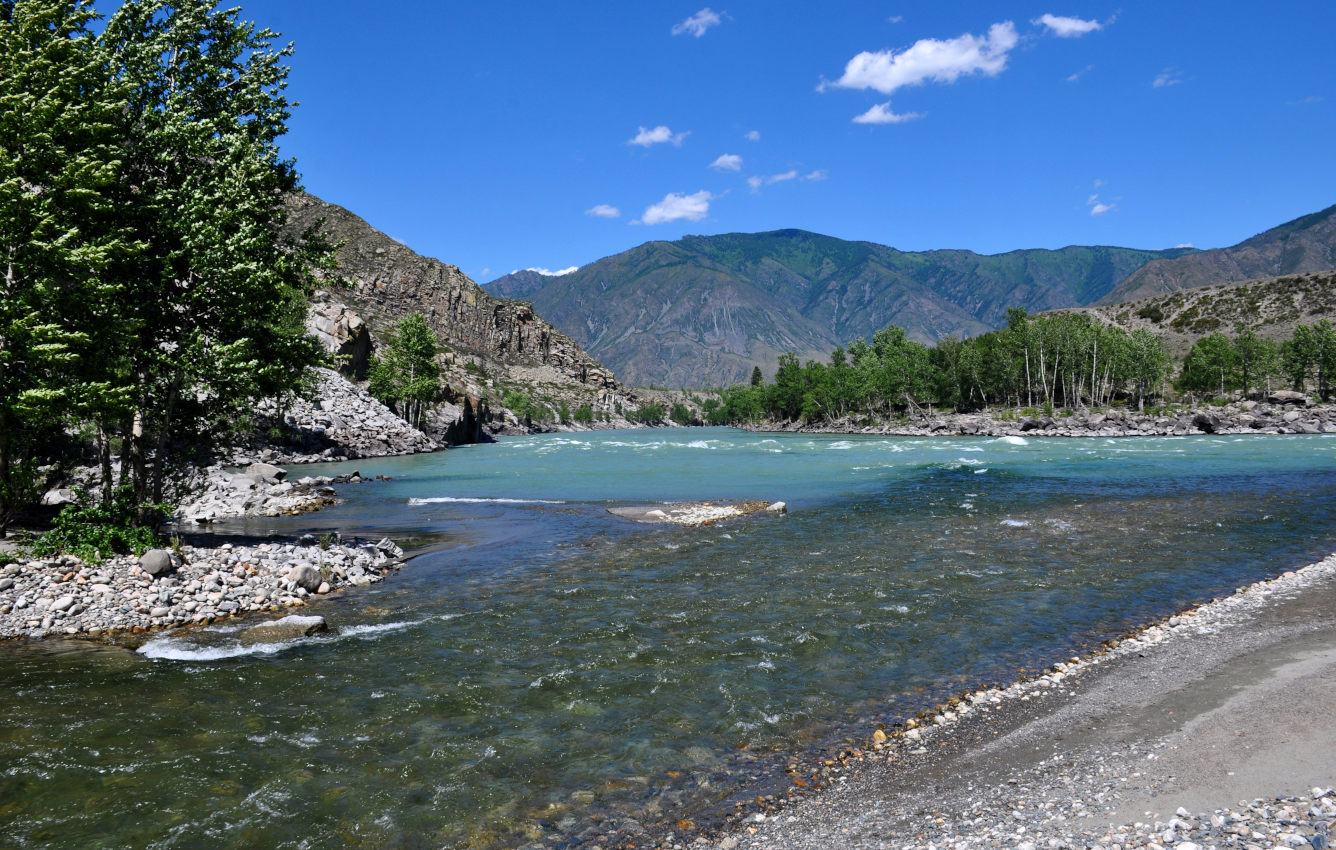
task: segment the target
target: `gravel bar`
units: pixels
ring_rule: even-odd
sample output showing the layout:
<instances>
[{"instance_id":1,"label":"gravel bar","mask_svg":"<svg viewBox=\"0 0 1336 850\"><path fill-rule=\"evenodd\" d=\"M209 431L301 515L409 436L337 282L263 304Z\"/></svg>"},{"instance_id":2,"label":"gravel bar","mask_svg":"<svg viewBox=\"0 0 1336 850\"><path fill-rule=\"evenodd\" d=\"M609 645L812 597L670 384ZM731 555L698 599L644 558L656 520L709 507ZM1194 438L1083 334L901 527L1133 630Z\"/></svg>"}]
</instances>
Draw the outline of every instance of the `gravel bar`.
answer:
<instances>
[{"instance_id":1,"label":"gravel bar","mask_svg":"<svg viewBox=\"0 0 1336 850\"><path fill-rule=\"evenodd\" d=\"M1336 555L1172 617L1022 682L966 694L891 728L869 730L866 741L816 765L789 765L794 787L786 794L739 803L727 830L712 837L661 835L652 844L661 847L708 847L726 850L861 848L925 848L929 850L1079 848L1190 850L1217 848L1325 850L1336 809L1332 787L1336 758Z\"/></svg>"}]
</instances>

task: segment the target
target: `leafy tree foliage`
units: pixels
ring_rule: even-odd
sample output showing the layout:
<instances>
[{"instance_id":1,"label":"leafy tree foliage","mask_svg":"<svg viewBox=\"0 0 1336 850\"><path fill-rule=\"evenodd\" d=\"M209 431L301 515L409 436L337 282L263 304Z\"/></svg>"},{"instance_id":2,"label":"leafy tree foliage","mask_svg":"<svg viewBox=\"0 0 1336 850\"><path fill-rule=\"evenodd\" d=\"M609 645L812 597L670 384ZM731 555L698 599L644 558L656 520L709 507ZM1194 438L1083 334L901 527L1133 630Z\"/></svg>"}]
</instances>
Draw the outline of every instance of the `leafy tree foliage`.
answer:
<instances>
[{"instance_id":1,"label":"leafy tree foliage","mask_svg":"<svg viewBox=\"0 0 1336 850\"><path fill-rule=\"evenodd\" d=\"M436 362L438 343L436 336L420 313L413 313L399 321L396 332L386 343L383 354L373 358L369 373L369 389L373 396L390 406L407 421L417 427L422 425L429 405L435 401L440 391L439 367Z\"/></svg>"},{"instance_id":2,"label":"leafy tree foliage","mask_svg":"<svg viewBox=\"0 0 1336 850\"><path fill-rule=\"evenodd\" d=\"M860 338L832 352L829 364L810 362L803 367L792 354L782 355L773 384L735 386L724 391L719 406L706 411L711 423L756 422L766 420L829 421L853 417L882 420L935 404L966 411L991 406L1033 407L1107 405L1116 397L1134 399L1139 406L1162 392L1170 361L1159 339L1145 330L1133 334L1100 324L1083 314L1053 314L1034 318L1016 308L1009 313L1008 327L967 340L949 337L930 348L909 339L903 330L892 325L874 334L870 343Z\"/></svg>"},{"instance_id":3,"label":"leafy tree foliage","mask_svg":"<svg viewBox=\"0 0 1336 850\"><path fill-rule=\"evenodd\" d=\"M283 196L298 185L293 163L280 158L277 144L290 113L284 92L289 48L273 49L274 36L203 0L125 0L94 35L96 15L91 0L0 0L0 270L0 527L25 498L25 471L50 458L40 436L80 428L94 435L104 471L101 507L107 512L119 487L147 522L182 458L226 432L256 400L297 387L320 352L303 331L304 299L312 269L332 263L332 251L316 240L285 240ZM113 480L111 457L120 449L120 481Z\"/></svg>"}]
</instances>

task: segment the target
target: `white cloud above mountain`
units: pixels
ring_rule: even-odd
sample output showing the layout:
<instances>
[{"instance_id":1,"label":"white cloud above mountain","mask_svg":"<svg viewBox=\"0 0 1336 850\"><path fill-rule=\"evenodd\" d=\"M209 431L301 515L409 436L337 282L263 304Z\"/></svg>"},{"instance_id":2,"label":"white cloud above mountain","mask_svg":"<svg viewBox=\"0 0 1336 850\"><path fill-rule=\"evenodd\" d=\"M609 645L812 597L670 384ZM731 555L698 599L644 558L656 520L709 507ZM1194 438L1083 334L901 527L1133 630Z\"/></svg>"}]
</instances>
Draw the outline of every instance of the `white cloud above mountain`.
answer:
<instances>
[{"instance_id":1,"label":"white cloud above mountain","mask_svg":"<svg viewBox=\"0 0 1336 850\"><path fill-rule=\"evenodd\" d=\"M872 89L884 94L890 94L901 88L931 82L951 84L963 76L974 75L995 76L1005 70L1009 53L1020 41L1015 26L1010 20L992 25L985 37L967 33L952 39L942 40L929 38L921 39L902 51L887 50L859 53L848 62L842 76L834 82L823 82L818 90L834 87L865 90Z\"/></svg>"},{"instance_id":2,"label":"white cloud above mountain","mask_svg":"<svg viewBox=\"0 0 1336 850\"><path fill-rule=\"evenodd\" d=\"M620 217L621 213L617 207L606 204L598 204L585 211L586 215L602 218L616 218Z\"/></svg>"},{"instance_id":3,"label":"white cloud above mountain","mask_svg":"<svg viewBox=\"0 0 1336 850\"><path fill-rule=\"evenodd\" d=\"M648 207L640 219L633 222L637 224L654 225L679 220L700 221L708 215L710 203L716 196L704 189L690 195L675 193L670 193L661 201Z\"/></svg>"}]
</instances>

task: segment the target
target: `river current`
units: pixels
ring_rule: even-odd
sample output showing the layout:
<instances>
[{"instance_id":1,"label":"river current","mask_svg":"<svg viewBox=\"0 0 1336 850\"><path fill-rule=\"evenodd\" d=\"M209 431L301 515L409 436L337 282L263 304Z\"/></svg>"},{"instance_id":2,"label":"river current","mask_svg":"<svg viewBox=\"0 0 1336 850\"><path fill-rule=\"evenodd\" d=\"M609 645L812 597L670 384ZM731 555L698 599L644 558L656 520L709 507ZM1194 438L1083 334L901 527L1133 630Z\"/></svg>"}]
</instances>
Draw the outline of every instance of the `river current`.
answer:
<instances>
[{"instance_id":1,"label":"river current","mask_svg":"<svg viewBox=\"0 0 1336 850\"><path fill-rule=\"evenodd\" d=\"M379 585L314 602L331 631L290 643L240 648L225 626L155 637L136 650L64 641L7 644L0 667L0 837L15 847L305 848L574 846L631 817L650 828L707 820L735 796L782 786L782 766L978 684L1010 681L1164 615L1330 554L1336 547L1336 438L1322 436L1059 439L766 435L719 428L535 435L435 454L293 470L295 475L357 470L393 480L344 486L340 505L306 517L221 525L212 536L344 531L393 538L416 556ZM640 525L606 512L617 505L715 498L784 500L789 515L749 517L698 529Z\"/></svg>"}]
</instances>

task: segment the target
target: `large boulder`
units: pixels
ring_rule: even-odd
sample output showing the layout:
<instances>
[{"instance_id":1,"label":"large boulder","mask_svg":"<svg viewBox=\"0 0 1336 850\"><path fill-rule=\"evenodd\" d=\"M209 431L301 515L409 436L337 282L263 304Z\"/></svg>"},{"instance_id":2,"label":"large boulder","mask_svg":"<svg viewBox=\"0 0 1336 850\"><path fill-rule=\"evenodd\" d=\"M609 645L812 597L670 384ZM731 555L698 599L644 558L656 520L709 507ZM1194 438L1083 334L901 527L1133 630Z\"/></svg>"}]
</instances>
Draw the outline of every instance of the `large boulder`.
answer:
<instances>
[{"instance_id":1,"label":"large boulder","mask_svg":"<svg viewBox=\"0 0 1336 850\"><path fill-rule=\"evenodd\" d=\"M306 322L307 332L321 343L322 347L340 361L340 370L358 380L364 379L368 369L373 346L370 332L364 320L345 305L329 299L329 294L317 291Z\"/></svg>"},{"instance_id":2,"label":"large boulder","mask_svg":"<svg viewBox=\"0 0 1336 850\"><path fill-rule=\"evenodd\" d=\"M245 474L252 477L257 481L272 485L281 482L287 475L286 470L272 464L256 462L246 467Z\"/></svg>"},{"instance_id":3,"label":"large boulder","mask_svg":"<svg viewBox=\"0 0 1336 850\"><path fill-rule=\"evenodd\" d=\"M279 619L261 623L246 629L240 633L239 640L243 643L275 643L310 636L327 630L327 624L323 617L315 616L290 615Z\"/></svg>"},{"instance_id":4,"label":"large boulder","mask_svg":"<svg viewBox=\"0 0 1336 850\"><path fill-rule=\"evenodd\" d=\"M1267 398L1268 402L1275 404L1289 404L1307 406L1311 403L1309 398L1303 393L1291 390L1278 390L1270 393Z\"/></svg>"},{"instance_id":5,"label":"large boulder","mask_svg":"<svg viewBox=\"0 0 1336 850\"><path fill-rule=\"evenodd\" d=\"M151 576L156 577L163 575L169 572L176 566L171 552L165 549L156 548L146 551L139 561L140 568Z\"/></svg>"},{"instance_id":6,"label":"large boulder","mask_svg":"<svg viewBox=\"0 0 1336 850\"><path fill-rule=\"evenodd\" d=\"M74 490L67 488L58 488L47 491L41 499L41 504L45 506L60 506L77 503L77 495Z\"/></svg>"},{"instance_id":7,"label":"large boulder","mask_svg":"<svg viewBox=\"0 0 1336 850\"><path fill-rule=\"evenodd\" d=\"M1205 433L1216 433L1221 425L1221 420L1219 416L1212 412L1203 411L1193 415L1192 424L1201 431Z\"/></svg>"},{"instance_id":8,"label":"large boulder","mask_svg":"<svg viewBox=\"0 0 1336 850\"><path fill-rule=\"evenodd\" d=\"M323 581L321 573L309 564L298 564L290 569L285 576L285 579L293 582L298 586L303 588L310 593L316 593Z\"/></svg>"}]
</instances>

